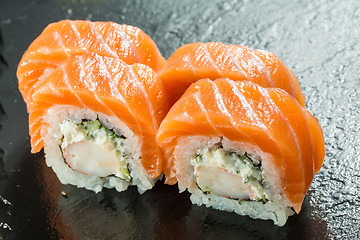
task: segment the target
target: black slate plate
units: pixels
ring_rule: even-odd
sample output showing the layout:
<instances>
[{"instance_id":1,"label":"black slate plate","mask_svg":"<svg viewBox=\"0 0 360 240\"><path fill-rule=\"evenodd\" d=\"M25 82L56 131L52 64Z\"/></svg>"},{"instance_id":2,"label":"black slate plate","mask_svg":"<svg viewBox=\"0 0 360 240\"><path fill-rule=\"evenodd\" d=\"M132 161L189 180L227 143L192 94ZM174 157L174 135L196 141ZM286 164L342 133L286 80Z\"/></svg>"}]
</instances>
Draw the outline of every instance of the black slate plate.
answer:
<instances>
[{"instance_id":1,"label":"black slate plate","mask_svg":"<svg viewBox=\"0 0 360 240\"><path fill-rule=\"evenodd\" d=\"M325 0L315 1L238 1L234 0L198 1L151 1L59 0L55 1L1 0L0 5L0 210L0 236L4 239L233 239L359 239L360 207L360 73L360 3L356 1ZM188 193L178 193L177 186L167 186L160 182L151 190L140 196L133 187L120 194L114 190L105 190L98 194L71 186L62 186L52 171L45 165L43 152L34 155L30 155L26 107L17 89L16 69L21 56L29 45L49 23L67 18L73 19L108 20L139 27L152 37L165 57L169 57L176 48L185 43L200 41L221 41L225 43L244 44L254 49L259 48L274 52L292 69L298 77L307 99L307 108L319 119L324 130L326 145L326 156L322 170L316 176L303 204L301 213L290 218L283 228L275 227L270 221L255 220L234 214L191 205Z\"/></svg>"}]
</instances>

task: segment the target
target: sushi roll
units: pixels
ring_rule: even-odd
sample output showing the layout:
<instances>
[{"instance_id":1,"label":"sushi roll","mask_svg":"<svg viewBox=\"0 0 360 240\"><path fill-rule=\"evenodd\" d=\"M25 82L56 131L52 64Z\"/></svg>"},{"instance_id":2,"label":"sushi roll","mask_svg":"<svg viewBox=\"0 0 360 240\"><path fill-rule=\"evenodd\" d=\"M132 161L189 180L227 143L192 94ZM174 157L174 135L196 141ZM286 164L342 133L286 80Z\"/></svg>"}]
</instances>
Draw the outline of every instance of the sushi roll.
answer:
<instances>
[{"instance_id":1,"label":"sushi roll","mask_svg":"<svg viewBox=\"0 0 360 240\"><path fill-rule=\"evenodd\" d=\"M161 174L162 158L155 141L155 133L168 108L163 86L155 73L165 62L156 45L148 35L138 28L126 25L121 25L111 22L99 22L65 20L48 25L44 30L32 43L22 57L17 70L20 91L26 103L29 116L29 131L31 138L31 152L36 153L45 147L46 163L53 168L62 183L68 183L99 192L103 186L121 191L131 184L137 186L141 192L152 187L155 180Z\"/></svg>"},{"instance_id":2,"label":"sushi roll","mask_svg":"<svg viewBox=\"0 0 360 240\"><path fill-rule=\"evenodd\" d=\"M238 214L260 219L269 219L279 226L283 226L291 215L300 211L303 199L312 181L314 174L320 170L324 157L324 142L322 130L316 118L307 111L290 95L284 90L277 88L264 88L254 83L245 81L235 81L225 78L214 80L206 79L200 80L190 86L182 96L172 107L160 125L157 136L157 141L163 150L165 155L164 170L167 184L178 184L180 191L188 190L191 194L191 200L194 204L201 205L227 211L233 211Z\"/></svg>"},{"instance_id":3,"label":"sushi roll","mask_svg":"<svg viewBox=\"0 0 360 240\"><path fill-rule=\"evenodd\" d=\"M301 91L297 78L289 68L273 53L263 50L250 50L248 47L240 45L225 45L219 42L214 42L202 43L198 42L184 45L178 48L159 71L159 75L164 83L168 93L170 104L174 104L191 84L203 78L209 78L213 80L218 78L225 77L235 80L244 80L253 82L265 88L270 87L281 88L297 99L301 106L305 107L305 98Z\"/></svg>"},{"instance_id":4,"label":"sushi roll","mask_svg":"<svg viewBox=\"0 0 360 240\"><path fill-rule=\"evenodd\" d=\"M96 53L97 55L122 59L126 64L141 63L146 65L157 71L165 63L165 59L161 55L156 45L150 37L139 28L127 25L122 25L112 22L94 22L82 20L63 20L48 25L43 31L31 44L23 56L19 64L17 71L17 76L19 80L19 89L28 105L32 103L30 100L38 85L54 70L70 57L76 55L81 55L87 53Z\"/></svg>"},{"instance_id":5,"label":"sushi roll","mask_svg":"<svg viewBox=\"0 0 360 240\"><path fill-rule=\"evenodd\" d=\"M161 152L155 140L157 130L168 109L168 103L164 88L161 81L150 67L138 63L129 65L118 58L107 57L92 53L72 56L54 70L44 79L39 84L32 96L33 105L29 109L29 131L31 138L32 152L37 153L44 147L47 165L51 167L63 184L71 184L98 192L104 187L123 191L130 185L135 185L141 193L153 186L157 178L161 176L163 160Z\"/></svg>"}]
</instances>

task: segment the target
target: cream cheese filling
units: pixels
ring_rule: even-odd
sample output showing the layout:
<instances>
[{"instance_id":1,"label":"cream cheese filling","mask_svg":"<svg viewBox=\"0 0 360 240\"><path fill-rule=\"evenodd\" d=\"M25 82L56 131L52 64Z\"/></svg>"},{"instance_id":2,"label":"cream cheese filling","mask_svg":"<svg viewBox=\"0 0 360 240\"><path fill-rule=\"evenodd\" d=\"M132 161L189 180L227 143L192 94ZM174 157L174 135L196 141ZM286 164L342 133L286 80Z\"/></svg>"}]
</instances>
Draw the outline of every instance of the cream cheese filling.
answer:
<instances>
[{"instance_id":1,"label":"cream cheese filling","mask_svg":"<svg viewBox=\"0 0 360 240\"><path fill-rule=\"evenodd\" d=\"M232 199L261 201L265 202L269 200L269 194L264 185L263 176L261 169L260 163L256 164L245 154L240 156L236 153L227 151L220 147L216 149L203 148L197 151L196 155L191 158L191 163L194 167L194 173L197 185L204 194L210 194L210 193Z\"/></svg>"},{"instance_id":2,"label":"cream cheese filling","mask_svg":"<svg viewBox=\"0 0 360 240\"><path fill-rule=\"evenodd\" d=\"M126 137L118 135L111 130L106 128L97 120L83 120L79 124L69 120L65 120L60 125L60 130L63 135L61 146L62 153L66 162L73 170L83 174L104 177L112 175L123 179L127 181L131 181L131 178L128 167L129 155L127 152L125 145Z\"/></svg>"}]
</instances>

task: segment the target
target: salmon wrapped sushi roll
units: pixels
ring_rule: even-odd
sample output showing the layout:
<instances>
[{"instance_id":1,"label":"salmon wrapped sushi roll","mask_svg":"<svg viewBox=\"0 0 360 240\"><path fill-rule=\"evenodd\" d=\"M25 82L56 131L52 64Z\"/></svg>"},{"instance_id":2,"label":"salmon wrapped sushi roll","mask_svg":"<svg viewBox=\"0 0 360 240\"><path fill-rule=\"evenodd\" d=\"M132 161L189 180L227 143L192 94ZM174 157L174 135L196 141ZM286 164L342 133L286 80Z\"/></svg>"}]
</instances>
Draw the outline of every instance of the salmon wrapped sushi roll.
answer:
<instances>
[{"instance_id":1,"label":"salmon wrapped sushi roll","mask_svg":"<svg viewBox=\"0 0 360 240\"><path fill-rule=\"evenodd\" d=\"M295 212L299 213L305 195L312 181L314 174L320 170L324 156L324 142L322 130L316 118L307 111L288 93L278 88L264 88L254 83L243 81L234 81L224 78L213 81L209 79L200 80L189 87L184 94L172 107L162 122L158 131L157 140L165 155L164 171L167 185L177 183L180 191L188 190L191 194L191 200L194 204L210 206L216 209L235 212L241 215L248 215L253 218L273 220L276 225L281 226L285 224L288 217Z\"/></svg>"},{"instance_id":2,"label":"salmon wrapped sushi roll","mask_svg":"<svg viewBox=\"0 0 360 240\"><path fill-rule=\"evenodd\" d=\"M29 130L31 138L32 152L38 152L44 146L47 165L53 168L58 177L63 184L71 184L98 192L104 187L123 191L130 185L136 185L140 193L151 188L162 171L163 159L159 148L155 141L156 133L160 123L168 111L168 103L164 88L161 81L150 67L138 63L130 65L117 58L106 57L93 53L73 56L52 71L38 86L32 97L33 104L29 112Z\"/></svg>"},{"instance_id":3,"label":"salmon wrapped sushi roll","mask_svg":"<svg viewBox=\"0 0 360 240\"><path fill-rule=\"evenodd\" d=\"M159 75L164 83L168 93L170 104L174 104L191 84L203 78L209 78L213 80L218 78L225 77L235 80L244 80L253 82L265 88L272 87L281 88L297 99L301 106L305 107L305 99L300 87L298 80L291 70L273 53L263 50L252 50L245 46L239 45L225 45L219 42L214 42L202 43L198 42L184 45L177 49L160 70Z\"/></svg>"}]
</instances>

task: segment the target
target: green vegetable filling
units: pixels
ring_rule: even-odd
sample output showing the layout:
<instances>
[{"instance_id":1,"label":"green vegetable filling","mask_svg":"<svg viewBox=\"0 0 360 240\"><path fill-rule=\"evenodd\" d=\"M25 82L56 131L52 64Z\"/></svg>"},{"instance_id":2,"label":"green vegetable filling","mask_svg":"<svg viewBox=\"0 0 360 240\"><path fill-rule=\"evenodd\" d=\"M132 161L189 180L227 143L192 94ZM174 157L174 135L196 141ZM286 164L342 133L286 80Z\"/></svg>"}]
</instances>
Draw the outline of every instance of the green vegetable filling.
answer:
<instances>
[{"instance_id":1,"label":"green vegetable filling","mask_svg":"<svg viewBox=\"0 0 360 240\"><path fill-rule=\"evenodd\" d=\"M130 175L128 161L130 157L126 150L125 145L126 136L116 134L113 130L110 130L103 126L98 119L94 120L89 120L85 119L81 121L83 122L77 124L73 122L69 121L64 121L61 125L61 130L64 135L62 144L61 146L62 150L69 144L73 142L82 141L88 141L93 142L106 147L110 151L114 151L119 161L120 165L120 169L118 169L116 176L121 178L127 181L131 182L132 179ZM111 177L116 175L112 174Z\"/></svg>"},{"instance_id":2,"label":"green vegetable filling","mask_svg":"<svg viewBox=\"0 0 360 240\"><path fill-rule=\"evenodd\" d=\"M262 172L261 167L261 163L255 164L246 153L244 155L240 155L234 152L225 151L223 148L219 147L216 149L201 149L195 154L191 160L192 166L193 164L195 171L196 176L198 167L217 167L221 169L224 169L230 173L235 174L241 176L242 182L244 184L251 185L251 189L255 192L255 196L251 199L238 199L240 205L242 201L257 201L265 203L270 200L267 197L267 192L264 186L263 180L264 181ZM196 183L199 189L206 195L211 193L208 186L204 186L200 187L198 183Z\"/></svg>"},{"instance_id":3,"label":"green vegetable filling","mask_svg":"<svg viewBox=\"0 0 360 240\"><path fill-rule=\"evenodd\" d=\"M83 121L79 124L75 124L78 126L84 129L87 133L85 134L91 138L95 138L98 132L104 132L108 137L115 145L116 148L122 148L124 145L124 141L126 137L122 135L118 135L113 131L108 129L101 124L99 120L81 120ZM117 149L116 152L119 156L120 157L128 158L126 157L128 157L124 150Z\"/></svg>"}]
</instances>

